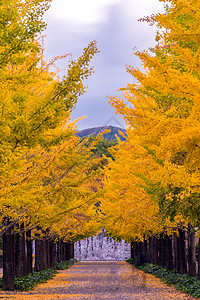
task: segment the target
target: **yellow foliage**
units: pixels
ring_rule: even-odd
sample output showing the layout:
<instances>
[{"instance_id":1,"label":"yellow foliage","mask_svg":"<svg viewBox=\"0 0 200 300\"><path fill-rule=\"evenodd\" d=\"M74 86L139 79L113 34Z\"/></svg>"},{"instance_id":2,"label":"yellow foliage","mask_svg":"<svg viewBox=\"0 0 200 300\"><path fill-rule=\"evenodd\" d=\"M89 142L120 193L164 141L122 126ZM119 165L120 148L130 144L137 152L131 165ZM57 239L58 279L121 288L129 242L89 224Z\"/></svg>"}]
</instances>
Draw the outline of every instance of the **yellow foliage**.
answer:
<instances>
[{"instance_id":1,"label":"yellow foliage","mask_svg":"<svg viewBox=\"0 0 200 300\"><path fill-rule=\"evenodd\" d=\"M94 54L98 52L95 41L91 42L83 51L82 55L76 60L71 60L63 80L59 80L57 71L53 72L51 68L57 60L66 58L68 54L53 58L50 62L45 60L39 40L34 37L41 32L45 25L42 19L43 14L48 8L51 1L47 0L32 0L26 1L20 0L4 1L0 2L0 23L3 28L0 33L0 142L0 223L1 235L6 228L8 222L24 222L26 229L39 227L43 232L48 229L49 235L61 235L67 238L84 231L78 227L89 220L95 224L96 217L94 206L97 193L91 189L94 185L92 181L98 174L98 170L93 172L93 165L97 163L97 159L93 157L91 149L95 146L96 141L86 146L75 134L75 124L70 122L70 114L76 103L79 96L85 92L83 81L93 73L93 69L89 65Z\"/></svg>"},{"instance_id":2,"label":"yellow foliage","mask_svg":"<svg viewBox=\"0 0 200 300\"><path fill-rule=\"evenodd\" d=\"M120 238L124 236L128 239L142 240L145 235L158 234L162 231L170 232L176 229L177 225L190 223L194 226L199 226L200 162L200 115L200 84L199 61L200 41L199 36L200 25L200 2L191 0L179 0L175 1L162 1L169 3L164 14L155 15L144 20L156 23L160 31L159 36L161 43L153 49L153 55L146 51L134 53L140 58L145 71L129 66L127 70L134 78L136 83L128 84L126 88L122 89L125 100L118 99L114 97L110 97L110 103L115 109L117 113L121 114L129 126L127 141L121 143L118 151L114 156L115 161L109 163L105 171L105 198L103 202L106 228L108 227L112 235Z\"/></svg>"}]
</instances>

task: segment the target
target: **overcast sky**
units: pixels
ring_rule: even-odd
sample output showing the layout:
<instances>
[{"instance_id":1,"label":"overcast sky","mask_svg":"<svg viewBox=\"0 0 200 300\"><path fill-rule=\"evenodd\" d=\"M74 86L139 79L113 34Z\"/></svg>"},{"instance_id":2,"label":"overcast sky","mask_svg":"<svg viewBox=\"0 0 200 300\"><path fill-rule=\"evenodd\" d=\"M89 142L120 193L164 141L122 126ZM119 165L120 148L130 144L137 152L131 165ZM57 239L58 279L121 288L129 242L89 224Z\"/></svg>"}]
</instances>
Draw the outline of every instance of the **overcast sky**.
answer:
<instances>
[{"instance_id":1,"label":"overcast sky","mask_svg":"<svg viewBox=\"0 0 200 300\"><path fill-rule=\"evenodd\" d=\"M135 67L141 67L140 62L133 54L133 48L136 47L140 50L147 49L155 44L154 40L156 28L151 27L147 24L136 21L140 18L163 10L163 4L156 0L52 0L52 6L46 14L45 19L47 25L46 36L44 44L45 48L45 53L48 58L67 53L72 53L72 58L75 59L81 55L84 47L88 45L90 41L95 40L98 42L98 48L101 52L95 55L91 63L94 68L95 72L90 79L85 82L88 87L87 92L79 98L77 106L72 115L73 120L74 119L84 116L88 117L77 124L80 129L97 126L110 125L125 127L124 121L114 114L114 110L110 106L107 101L109 96L115 96L122 97L118 89L133 81L133 79L126 71L126 65L131 65ZM61 69L66 67L64 62L60 65Z\"/></svg>"}]
</instances>

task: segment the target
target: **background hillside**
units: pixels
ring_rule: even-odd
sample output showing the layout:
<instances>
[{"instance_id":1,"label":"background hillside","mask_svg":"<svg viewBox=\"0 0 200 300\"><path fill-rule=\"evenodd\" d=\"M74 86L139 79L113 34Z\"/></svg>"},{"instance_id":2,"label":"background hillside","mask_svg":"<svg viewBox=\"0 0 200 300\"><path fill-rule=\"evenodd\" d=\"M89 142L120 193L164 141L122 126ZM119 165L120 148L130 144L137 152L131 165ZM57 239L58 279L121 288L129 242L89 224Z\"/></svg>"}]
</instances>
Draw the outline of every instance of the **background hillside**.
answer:
<instances>
[{"instance_id":1,"label":"background hillside","mask_svg":"<svg viewBox=\"0 0 200 300\"><path fill-rule=\"evenodd\" d=\"M118 127L112 126L102 126L100 127L95 127L86 129L79 131L78 131L76 135L80 137L87 137L91 135L97 136L95 135L97 135L105 130L109 129L111 131L105 134L104 133L104 138L108 139L109 140L114 140L116 139L116 135L120 137L120 139L124 141L126 139L120 135L119 131L123 132L124 135L128 135L126 134L126 130Z\"/></svg>"}]
</instances>

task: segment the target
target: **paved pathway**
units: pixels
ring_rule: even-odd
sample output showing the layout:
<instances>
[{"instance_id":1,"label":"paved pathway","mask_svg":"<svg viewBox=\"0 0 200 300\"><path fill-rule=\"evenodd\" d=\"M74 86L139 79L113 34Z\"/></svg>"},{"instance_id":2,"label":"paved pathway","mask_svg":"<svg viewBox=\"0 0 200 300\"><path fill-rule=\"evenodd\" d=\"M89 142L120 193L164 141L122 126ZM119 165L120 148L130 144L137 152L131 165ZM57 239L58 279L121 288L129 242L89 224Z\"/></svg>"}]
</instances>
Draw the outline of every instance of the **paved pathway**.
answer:
<instances>
[{"instance_id":1,"label":"paved pathway","mask_svg":"<svg viewBox=\"0 0 200 300\"><path fill-rule=\"evenodd\" d=\"M132 266L125 262L79 262L68 270L62 271L53 279L47 283L38 286L33 291L17 293L15 292L6 293L0 292L0 299L23 299L27 300L48 299L70 299L74 300L81 299L102 300L100 299L108 300L112 299L117 300L144 300L149 299L156 300L185 299L183 300L195 299L175 290L174 288L166 286L153 276L146 274L141 271L139 271Z\"/></svg>"}]
</instances>

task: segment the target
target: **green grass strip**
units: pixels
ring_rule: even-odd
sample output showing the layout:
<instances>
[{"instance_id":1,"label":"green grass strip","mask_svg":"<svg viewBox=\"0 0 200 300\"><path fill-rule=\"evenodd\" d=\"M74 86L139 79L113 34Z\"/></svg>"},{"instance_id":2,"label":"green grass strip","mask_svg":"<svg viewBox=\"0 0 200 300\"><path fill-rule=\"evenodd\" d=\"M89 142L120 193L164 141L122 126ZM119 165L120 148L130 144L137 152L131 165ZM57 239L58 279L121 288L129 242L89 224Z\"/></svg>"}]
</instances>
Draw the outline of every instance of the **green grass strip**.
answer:
<instances>
[{"instance_id":1,"label":"green grass strip","mask_svg":"<svg viewBox=\"0 0 200 300\"><path fill-rule=\"evenodd\" d=\"M169 270L167 270L164 268L160 266L147 263L142 266L137 266L135 265L136 268L141 270L145 272L146 273L153 275L159 278L165 283L169 285L173 285L175 287L179 290L183 292L193 296L196 298L200 298L200 281L196 278L198 277L192 277L186 274L181 274L174 270L173 271ZM126 262L133 264L134 266L134 264L131 258Z\"/></svg>"}]
</instances>

